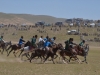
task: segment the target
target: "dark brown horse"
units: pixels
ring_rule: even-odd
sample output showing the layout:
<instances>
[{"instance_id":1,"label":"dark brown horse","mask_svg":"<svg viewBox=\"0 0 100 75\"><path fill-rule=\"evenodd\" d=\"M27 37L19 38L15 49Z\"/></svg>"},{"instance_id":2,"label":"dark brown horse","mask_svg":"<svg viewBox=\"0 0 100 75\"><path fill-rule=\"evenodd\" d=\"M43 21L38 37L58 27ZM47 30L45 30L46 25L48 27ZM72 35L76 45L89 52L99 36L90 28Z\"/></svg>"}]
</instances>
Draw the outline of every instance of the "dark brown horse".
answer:
<instances>
[{"instance_id":1,"label":"dark brown horse","mask_svg":"<svg viewBox=\"0 0 100 75\"><path fill-rule=\"evenodd\" d=\"M52 63L55 64L54 59L56 58L59 56L56 54L58 50L63 50L63 47L61 43L57 44L56 43L53 47L52 45L52 49L51 47L44 61L44 64L46 60L50 57L52 58L50 59L54 62ZM54 55L56 55L56 57L54 58Z\"/></svg>"},{"instance_id":2,"label":"dark brown horse","mask_svg":"<svg viewBox=\"0 0 100 75\"><path fill-rule=\"evenodd\" d=\"M30 61L30 63L32 59L36 57L40 57L42 61L42 57L44 59L44 63L49 57L51 57L54 64L53 58L54 60L54 55L56 55L55 59L56 57L57 59L56 51L57 53L57 50L62 48L62 44L59 43L58 45L56 44L51 47L50 46L48 51L40 49L41 48L36 49L34 53L31 54ZM45 59L45 57L46 57L46 58Z\"/></svg>"},{"instance_id":3,"label":"dark brown horse","mask_svg":"<svg viewBox=\"0 0 100 75\"><path fill-rule=\"evenodd\" d=\"M16 57L15 53L16 50L17 52L17 50L30 45L30 42L28 40L26 43L21 45L21 46L15 44L11 45L10 46L7 50L8 51L10 49L12 49L8 52L10 53L6 52L9 53L7 55L8 57L9 55L13 50L14 52L13 52L15 57Z\"/></svg>"}]
</instances>

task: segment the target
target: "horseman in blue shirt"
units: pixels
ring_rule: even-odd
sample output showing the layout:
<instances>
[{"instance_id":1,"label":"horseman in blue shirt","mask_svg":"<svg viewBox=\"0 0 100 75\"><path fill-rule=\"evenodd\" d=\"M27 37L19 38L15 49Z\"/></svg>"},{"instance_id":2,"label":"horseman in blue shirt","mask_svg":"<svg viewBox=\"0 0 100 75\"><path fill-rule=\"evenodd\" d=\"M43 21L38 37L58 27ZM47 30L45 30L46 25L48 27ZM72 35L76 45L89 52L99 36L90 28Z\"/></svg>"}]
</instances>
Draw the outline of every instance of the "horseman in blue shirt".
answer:
<instances>
[{"instance_id":1,"label":"horseman in blue shirt","mask_svg":"<svg viewBox=\"0 0 100 75\"><path fill-rule=\"evenodd\" d=\"M24 42L23 37L22 35L20 39L19 40L19 44L18 42L19 47L23 46L21 45L24 44L25 40Z\"/></svg>"},{"instance_id":2,"label":"horseman in blue shirt","mask_svg":"<svg viewBox=\"0 0 100 75\"><path fill-rule=\"evenodd\" d=\"M49 51L49 48L52 47L51 40L49 37L48 39L44 44L44 48L42 48L46 50L46 55Z\"/></svg>"},{"instance_id":3,"label":"horseman in blue shirt","mask_svg":"<svg viewBox=\"0 0 100 75\"><path fill-rule=\"evenodd\" d=\"M44 42L46 42L49 38L49 36L46 36L46 38L44 38Z\"/></svg>"}]
</instances>

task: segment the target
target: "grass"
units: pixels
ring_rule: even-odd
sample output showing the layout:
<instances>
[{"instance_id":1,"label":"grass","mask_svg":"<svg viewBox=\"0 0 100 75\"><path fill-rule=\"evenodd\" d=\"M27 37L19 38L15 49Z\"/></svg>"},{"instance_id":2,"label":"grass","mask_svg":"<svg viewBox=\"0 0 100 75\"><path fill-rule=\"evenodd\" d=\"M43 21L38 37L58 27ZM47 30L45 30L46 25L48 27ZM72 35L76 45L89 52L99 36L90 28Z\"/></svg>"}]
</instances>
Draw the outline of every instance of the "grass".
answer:
<instances>
[{"instance_id":1,"label":"grass","mask_svg":"<svg viewBox=\"0 0 100 75\"><path fill-rule=\"evenodd\" d=\"M100 51L99 48L95 48L92 46L98 47L96 46L100 46L100 43L96 42L87 42L85 43L89 43L90 47L90 49L89 54L87 58L88 64L82 63L84 64L79 64L76 62L71 61L71 63L67 64L52 64L52 62L49 62L45 64L40 64L39 59L37 64L36 62L29 63L29 61L24 62L19 58L15 58L13 54L11 53L12 54L8 57L6 57L6 51L2 56L0 53L0 75L100 75L100 53L99 55ZM27 31L17 31L13 28L9 28L8 30L5 30L5 28L0 29L0 33L4 32L5 33L4 36L4 40L8 41L11 40L14 44L14 42L18 42L19 39L21 35L23 35L25 40L30 40L31 37L36 34L38 35L38 39L42 34L44 37L48 34L51 37L55 36L57 37L56 42L59 43L61 42L63 44L65 43L63 42L71 37L73 37L75 43L79 43L80 41L80 36L74 35L66 35L67 29L66 31L66 27L63 27L62 30L58 31L55 32L50 30L52 28L50 27L46 27L44 30L45 32L45 29L47 33L40 33L36 30L38 29L42 30L41 28L32 28L31 30ZM90 34L97 33L96 28L85 28L85 30L82 26L80 29L81 33L82 33L86 32ZM85 36L85 39L92 39L97 36ZM74 27L71 28L67 27L71 30L72 29L77 29L77 26L76 28ZM17 35L12 35L12 33L17 33ZM83 58L79 56L80 59L84 59ZM57 59L56 59L55 62L59 60ZM24 59L26 59L25 56ZM38 40L37 41L38 43Z\"/></svg>"},{"instance_id":2,"label":"grass","mask_svg":"<svg viewBox=\"0 0 100 75\"><path fill-rule=\"evenodd\" d=\"M1 54L0 57L2 57L2 58L6 60L7 61L1 61L1 58L0 59L0 75L100 75L100 68L99 70L100 66L99 56L100 50L97 48L91 48L89 52L89 54L87 58L88 64L82 63L84 64L79 64L76 62L72 61L68 64L52 64L52 62L49 62L45 64L35 63L34 62L30 63L28 61L24 62L20 62L17 60L15 59L21 59L19 58L15 58L12 53L9 57L6 57L6 53L5 52L2 56ZM80 59L84 59L83 58L79 56ZM57 60L55 59L55 61L59 61Z\"/></svg>"}]
</instances>

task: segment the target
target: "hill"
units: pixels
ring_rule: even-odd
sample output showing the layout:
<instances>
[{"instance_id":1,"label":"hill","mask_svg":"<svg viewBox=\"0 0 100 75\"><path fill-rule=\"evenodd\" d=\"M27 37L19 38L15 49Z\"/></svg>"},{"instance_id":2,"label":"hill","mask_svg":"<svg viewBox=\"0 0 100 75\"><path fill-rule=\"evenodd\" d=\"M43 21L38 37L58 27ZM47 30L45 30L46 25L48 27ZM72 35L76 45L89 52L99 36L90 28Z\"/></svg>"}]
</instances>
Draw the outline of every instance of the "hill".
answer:
<instances>
[{"instance_id":1,"label":"hill","mask_svg":"<svg viewBox=\"0 0 100 75\"><path fill-rule=\"evenodd\" d=\"M6 24L23 24L24 23L29 24L33 24L37 22L38 21L45 21L47 23L54 23L58 21L60 21L64 22L66 20L63 18L58 18L50 16L44 15L38 15L24 14L13 14L9 13L11 14L5 13L0 12L0 24L3 24L1 23Z\"/></svg>"}]
</instances>

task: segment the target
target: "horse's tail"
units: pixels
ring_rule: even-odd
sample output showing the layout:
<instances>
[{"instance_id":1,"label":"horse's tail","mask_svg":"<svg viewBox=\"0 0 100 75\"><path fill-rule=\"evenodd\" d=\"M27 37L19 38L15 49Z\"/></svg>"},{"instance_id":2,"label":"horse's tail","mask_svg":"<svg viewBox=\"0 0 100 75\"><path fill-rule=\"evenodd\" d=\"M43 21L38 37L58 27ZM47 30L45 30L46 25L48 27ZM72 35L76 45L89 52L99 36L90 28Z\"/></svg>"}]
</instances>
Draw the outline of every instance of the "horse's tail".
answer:
<instances>
[{"instance_id":1,"label":"horse's tail","mask_svg":"<svg viewBox=\"0 0 100 75\"><path fill-rule=\"evenodd\" d=\"M12 45L10 45L7 49L6 51L8 51L11 47L12 49Z\"/></svg>"}]
</instances>

